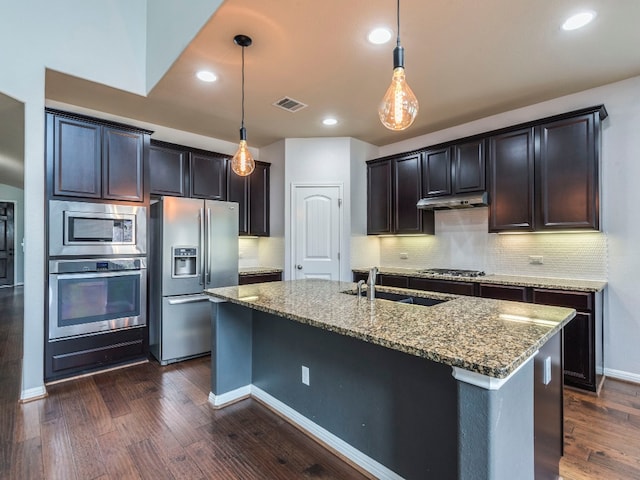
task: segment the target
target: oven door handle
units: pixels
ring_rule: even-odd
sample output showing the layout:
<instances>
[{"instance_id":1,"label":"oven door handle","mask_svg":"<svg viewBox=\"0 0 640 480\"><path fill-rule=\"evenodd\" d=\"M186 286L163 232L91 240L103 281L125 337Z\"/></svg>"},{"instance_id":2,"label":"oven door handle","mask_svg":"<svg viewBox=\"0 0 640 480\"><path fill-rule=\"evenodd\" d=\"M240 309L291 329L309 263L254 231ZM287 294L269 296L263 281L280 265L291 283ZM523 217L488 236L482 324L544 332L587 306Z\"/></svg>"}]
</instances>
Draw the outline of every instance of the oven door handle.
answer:
<instances>
[{"instance_id":1,"label":"oven door handle","mask_svg":"<svg viewBox=\"0 0 640 480\"><path fill-rule=\"evenodd\" d=\"M137 270L123 270L103 272L94 272L72 273L50 273L50 277L54 277L58 280L73 279L89 278L93 278L98 279L107 277L128 276L141 276L143 271L135 269Z\"/></svg>"},{"instance_id":2,"label":"oven door handle","mask_svg":"<svg viewBox=\"0 0 640 480\"><path fill-rule=\"evenodd\" d=\"M184 304L197 303L205 301L209 301L210 297L207 295L194 295L190 296L186 296L178 298L174 298L168 299L168 305L179 305Z\"/></svg>"}]
</instances>

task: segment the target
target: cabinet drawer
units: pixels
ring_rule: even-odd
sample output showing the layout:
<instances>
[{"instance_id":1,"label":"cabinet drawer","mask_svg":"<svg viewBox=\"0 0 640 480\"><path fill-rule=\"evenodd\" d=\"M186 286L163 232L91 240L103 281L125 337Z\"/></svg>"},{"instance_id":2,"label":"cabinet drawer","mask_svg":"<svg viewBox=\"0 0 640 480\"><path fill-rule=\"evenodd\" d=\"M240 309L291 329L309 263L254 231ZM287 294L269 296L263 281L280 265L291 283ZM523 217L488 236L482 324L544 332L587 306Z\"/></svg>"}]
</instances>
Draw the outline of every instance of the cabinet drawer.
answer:
<instances>
[{"instance_id":1,"label":"cabinet drawer","mask_svg":"<svg viewBox=\"0 0 640 480\"><path fill-rule=\"evenodd\" d=\"M474 296L476 291L476 286L474 283L436 280L421 278L417 278L411 277L409 283L409 288L423 290L445 293Z\"/></svg>"},{"instance_id":2,"label":"cabinet drawer","mask_svg":"<svg viewBox=\"0 0 640 480\"><path fill-rule=\"evenodd\" d=\"M480 297L502 300L518 301L523 302L528 302L528 294L527 287L519 286L511 286L480 284L479 287L479 293Z\"/></svg>"},{"instance_id":3,"label":"cabinet drawer","mask_svg":"<svg viewBox=\"0 0 640 480\"><path fill-rule=\"evenodd\" d=\"M402 288L409 288L409 277L397 275L388 275L383 274L379 275L379 285L388 286Z\"/></svg>"},{"instance_id":4,"label":"cabinet drawer","mask_svg":"<svg viewBox=\"0 0 640 480\"><path fill-rule=\"evenodd\" d=\"M579 311L588 312L593 310L593 294L586 292L575 292L559 290L552 290L533 288L533 302L537 304L542 304L546 305L573 308Z\"/></svg>"},{"instance_id":5,"label":"cabinet drawer","mask_svg":"<svg viewBox=\"0 0 640 480\"><path fill-rule=\"evenodd\" d=\"M143 340L136 340L118 344L76 352L72 352L53 356L52 361L52 367L54 372L59 372L71 369L81 369L87 367L93 367L109 363L114 361L126 359L137 356L142 356L144 352Z\"/></svg>"},{"instance_id":6,"label":"cabinet drawer","mask_svg":"<svg viewBox=\"0 0 640 480\"><path fill-rule=\"evenodd\" d=\"M271 273L269 274L257 274L239 275L239 285L244 285L258 283L269 282L282 281L282 273Z\"/></svg>"}]
</instances>

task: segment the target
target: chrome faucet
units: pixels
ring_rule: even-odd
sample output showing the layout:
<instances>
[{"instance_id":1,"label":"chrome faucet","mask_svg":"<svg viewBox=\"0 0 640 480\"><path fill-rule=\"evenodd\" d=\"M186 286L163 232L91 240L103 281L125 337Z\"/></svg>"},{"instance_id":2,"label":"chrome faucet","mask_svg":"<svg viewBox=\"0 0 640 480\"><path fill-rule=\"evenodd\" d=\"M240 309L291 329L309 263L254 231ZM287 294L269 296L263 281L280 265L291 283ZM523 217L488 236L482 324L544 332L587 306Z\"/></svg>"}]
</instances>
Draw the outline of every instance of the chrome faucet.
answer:
<instances>
[{"instance_id":1,"label":"chrome faucet","mask_svg":"<svg viewBox=\"0 0 640 480\"><path fill-rule=\"evenodd\" d=\"M375 300L375 289L376 279L378 272L378 267L372 267L369 272L367 283L367 299L371 301Z\"/></svg>"},{"instance_id":2,"label":"chrome faucet","mask_svg":"<svg viewBox=\"0 0 640 480\"><path fill-rule=\"evenodd\" d=\"M359 280L357 283L357 295L359 299L362 296L363 288L365 281L363 280Z\"/></svg>"}]
</instances>

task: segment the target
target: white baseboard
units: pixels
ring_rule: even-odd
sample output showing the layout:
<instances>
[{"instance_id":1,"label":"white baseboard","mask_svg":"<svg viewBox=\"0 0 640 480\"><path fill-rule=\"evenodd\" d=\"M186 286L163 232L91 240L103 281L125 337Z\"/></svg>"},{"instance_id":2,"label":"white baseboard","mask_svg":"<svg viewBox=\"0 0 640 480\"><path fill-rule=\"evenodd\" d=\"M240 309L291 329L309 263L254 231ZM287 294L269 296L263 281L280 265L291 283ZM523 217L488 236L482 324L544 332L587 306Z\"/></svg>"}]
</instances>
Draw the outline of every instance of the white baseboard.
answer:
<instances>
[{"instance_id":1,"label":"white baseboard","mask_svg":"<svg viewBox=\"0 0 640 480\"><path fill-rule=\"evenodd\" d=\"M41 386L24 390L21 391L20 402L24 403L45 397L47 393L45 386Z\"/></svg>"},{"instance_id":2,"label":"white baseboard","mask_svg":"<svg viewBox=\"0 0 640 480\"><path fill-rule=\"evenodd\" d=\"M216 408L220 408L229 404L234 403L245 398L248 398L251 394L251 385L247 385L234 390L220 395L216 395L211 392L209 394L208 401Z\"/></svg>"},{"instance_id":3,"label":"white baseboard","mask_svg":"<svg viewBox=\"0 0 640 480\"><path fill-rule=\"evenodd\" d=\"M302 415L290 407L256 386L251 385L251 395L271 408L310 435L331 448L378 479L387 480L403 480L403 478L388 468L363 453L333 434Z\"/></svg>"},{"instance_id":4,"label":"white baseboard","mask_svg":"<svg viewBox=\"0 0 640 480\"><path fill-rule=\"evenodd\" d=\"M604 371L606 377L609 377L640 384L640 374L636 374L624 371L607 368L605 368Z\"/></svg>"}]
</instances>

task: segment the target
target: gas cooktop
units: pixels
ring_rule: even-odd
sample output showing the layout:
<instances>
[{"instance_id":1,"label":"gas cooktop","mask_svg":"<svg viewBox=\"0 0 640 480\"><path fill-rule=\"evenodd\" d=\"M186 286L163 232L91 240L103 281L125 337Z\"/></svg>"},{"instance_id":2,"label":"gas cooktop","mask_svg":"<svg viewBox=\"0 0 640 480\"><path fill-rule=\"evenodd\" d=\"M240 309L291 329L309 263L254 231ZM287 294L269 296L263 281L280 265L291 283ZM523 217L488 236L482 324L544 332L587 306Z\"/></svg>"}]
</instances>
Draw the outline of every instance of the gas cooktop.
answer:
<instances>
[{"instance_id":1,"label":"gas cooktop","mask_svg":"<svg viewBox=\"0 0 640 480\"><path fill-rule=\"evenodd\" d=\"M484 276L486 272L475 270L456 269L434 268L429 269L421 270L421 273L425 273L435 275L442 275L464 277L473 277Z\"/></svg>"}]
</instances>

